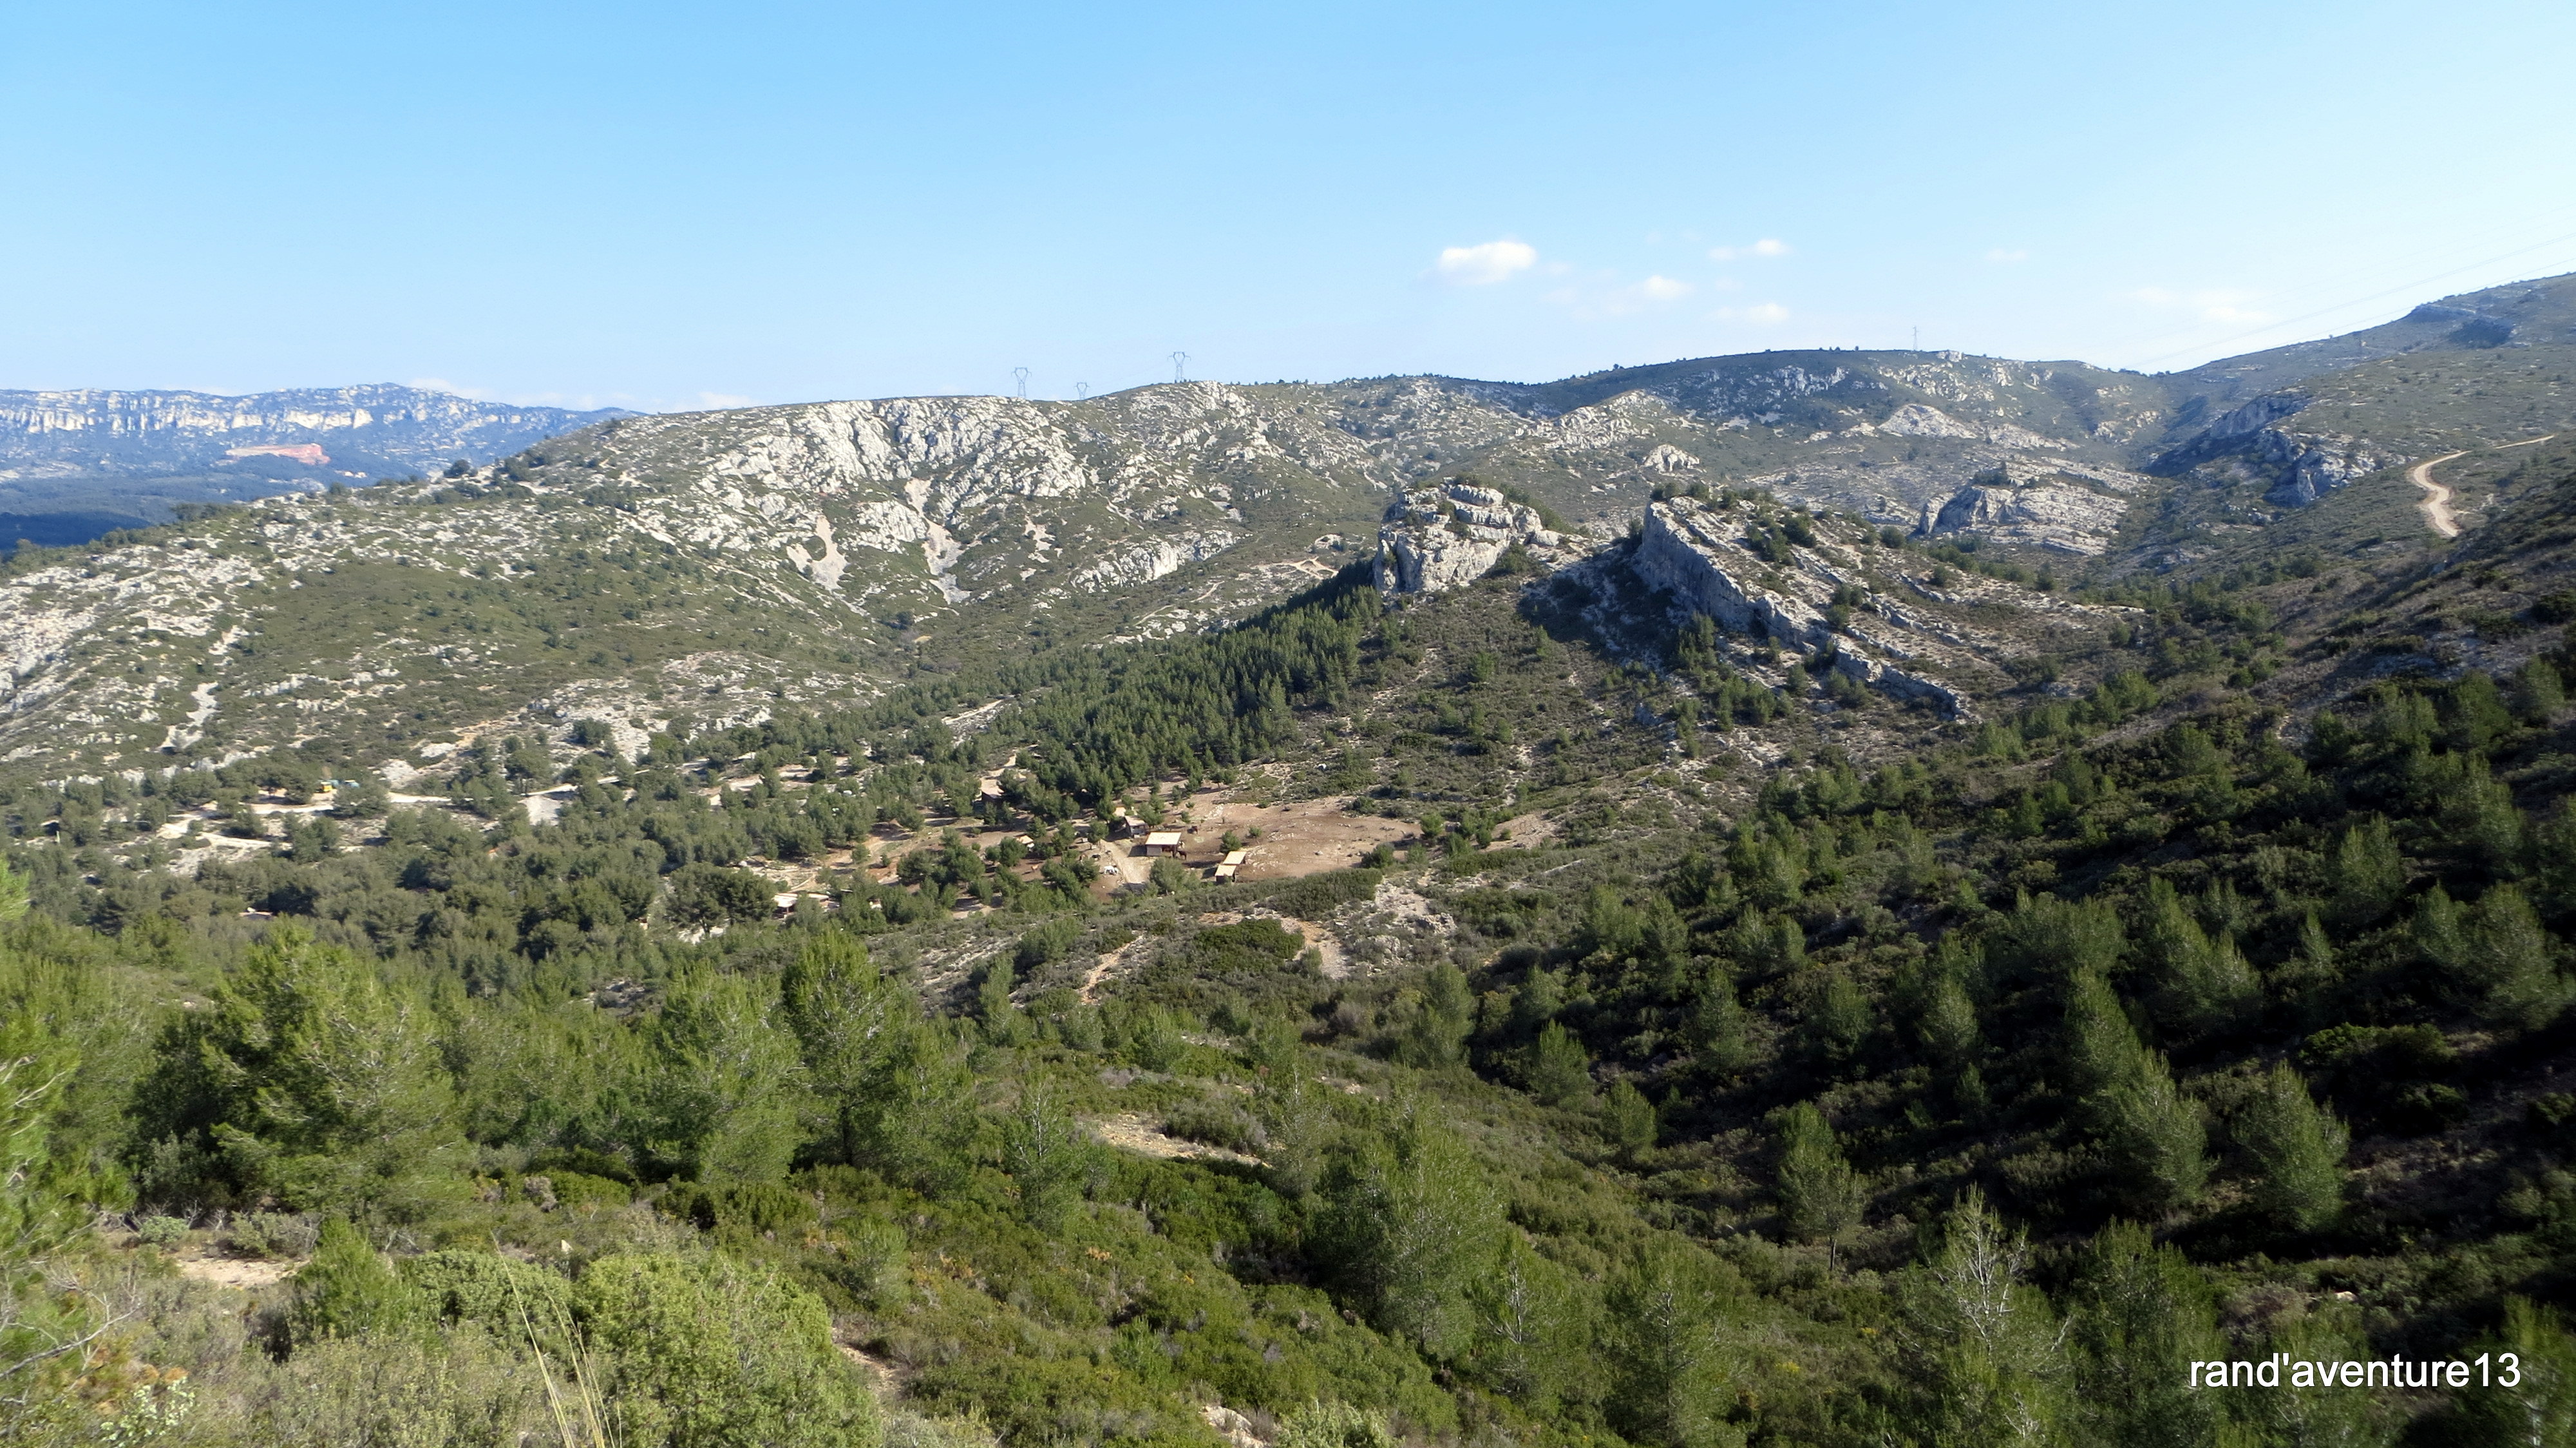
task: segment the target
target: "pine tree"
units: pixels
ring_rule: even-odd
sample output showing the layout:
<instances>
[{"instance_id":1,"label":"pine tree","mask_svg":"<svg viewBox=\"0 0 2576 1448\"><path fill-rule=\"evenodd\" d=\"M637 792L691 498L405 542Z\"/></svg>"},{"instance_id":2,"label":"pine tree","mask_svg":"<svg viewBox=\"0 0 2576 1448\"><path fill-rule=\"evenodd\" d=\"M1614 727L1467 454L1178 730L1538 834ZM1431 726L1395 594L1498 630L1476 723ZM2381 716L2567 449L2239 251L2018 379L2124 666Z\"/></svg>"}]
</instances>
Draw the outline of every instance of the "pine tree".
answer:
<instances>
[{"instance_id":1,"label":"pine tree","mask_svg":"<svg viewBox=\"0 0 2576 1448\"><path fill-rule=\"evenodd\" d=\"M2240 1025L2260 1004L2260 981L2224 931L2214 939L2202 930L2169 882L2159 876L2149 884L2140 944L2156 987L2158 1014L2171 1029L2187 1037L2226 1031Z\"/></svg>"},{"instance_id":2,"label":"pine tree","mask_svg":"<svg viewBox=\"0 0 2576 1448\"><path fill-rule=\"evenodd\" d=\"M1466 1042L1474 1024L1475 998L1463 975L1455 966L1443 961L1426 974L1422 996L1398 1043L1398 1055L1408 1064L1433 1070L1456 1065L1465 1060Z\"/></svg>"},{"instance_id":3,"label":"pine tree","mask_svg":"<svg viewBox=\"0 0 2576 1448\"><path fill-rule=\"evenodd\" d=\"M2385 819L2373 816L2344 832L2333 854L2328 871L2332 895L2331 914L2339 927L2352 932L2375 924L2395 905L2406 884L2406 867Z\"/></svg>"},{"instance_id":4,"label":"pine tree","mask_svg":"<svg viewBox=\"0 0 2576 1448\"><path fill-rule=\"evenodd\" d=\"M2416 909L2408 923L2407 936L2419 958L2438 972L2455 977L2468 965L2468 944L2458 905L2438 883L2417 900Z\"/></svg>"},{"instance_id":5,"label":"pine tree","mask_svg":"<svg viewBox=\"0 0 2576 1448\"><path fill-rule=\"evenodd\" d=\"M1011 1046L1019 1044L1027 1034L1027 1019L1014 1001L1015 971L1010 959L997 955L987 963L977 994L978 1017L987 1040L996 1045Z\"/></svg>"},{"instance_id":6,"label":"pine tree","mask_svg":"<svg viewBox=\"0 0 2576 1448\"><path fill-rule=\"evenodd\" d=\"M2313 1101L2304 1079L2286 1063L2275 1064L2259 1091L2238 1116L2234 1134L2258 1166L2252 1199L2255 1209L2268 1220L2290 1231L2309 1232L2331 1224L2342 1209L2343 1181L2342 1162L2350 1135L2340 1122Z\"/></svg>"},{"instance_id":7,"label":"pine tree","mask_svg":"<svg viewBox=\"0 0 2576 1448\"><path fill-rule=\"evenodd\" d=\"M2526 827L2508 786L2493 778L2484 755L2473 754L2461 757L2457 778L2444 791L2442 805L2444 829L2455 847L2499 877L2519 875Z\"/></svg>"},{"instance_id":8,"label":"pine tree","mask_svg":"<svg viewBox=\"0 0 2576 1448\"><path fill-rule=\"evenodd\" d=\"M1638 1246L1608 1281L1604 1300L1605 1338L1602 1355L1612 1384L1606 1400L1615 1424L1632 1440L1678 1448L1725 1448L1743 1441L1742 1429L1722 1417L1730 1401L1730 1367L1721 1336L1744 1291L1731 1270L1686 1243L1659 1232Z\"/></svg>"},{"instance_id":9,"label":"pine tree","mask_svg":"<svg viewBox=\"0 0 2576 1448\"><path fill-rule=\"evenodd\" d=\"M1632 1082L1623 1078L1613 1084L1603 1100L1603 1124L1605 1133L1624 1161L1635 1163L1655 1147L1658 1134L1657 1109Z\"/></svg>"},{"instance_id":10,"label":"pine tree","mask_svg":"<svg viewBox=\"0 0 2576 1448\"><path fill-rule=\"evenodd\" d=\"M2284 1371L2280 1387L2252 1391L2242 1400L2255 1424L2278 1448L2387 1448L2398 1440L2397 1426L2382 1415L2371 1394L2335 1385L2299 1385L2294 1372ZM2361 1327L2359 1308L2329 1302L2288 1319L2265 1346L2289 1362L2337 1363L2371 1358L2374 1349Z\"/></svg>"},{"instance_id":11,"label":"pine tree","mask_svg":"<svg viewBox=\"0 0 2576 1448\"><path fill-rule=\"evenodd\" d=\"M1448 1129L1418 1103L1394 1108L1401 1114L1363 1142L1355 1156L1337 1165L1326 1184L1319 1245L1347 1289L1368 1304L1379 1325L1438 1357L1467 1348L1469 1291L1478 1273L1490 1262L1503 1226L1499 1201L1473 1157Z\"/></svg>"},{"instance_id":12,"label":"pine tree","mask_svg":"<svg viewBox=\"0 0 2576 1448\"><path fill-rule=\"evenodd\" d=\"M1589 1057L1578 1040L1561 1023L1552 1021L1543 1028L1529 1052L1523 1075L1532 1094L1549 1105L1567 1108L1590 1098L1592 1087Z\"/></svg>"},{"instance_id":13,"label":"pine tree","mask_svg":"<svg viewBox=\"0 0 2576 1448\"><path fill-rule=\"evenodd\" d=\"M72 1082L78 1062L30 1011L0 1022L0 1438L31 1442L74 1441L90 1433L86 1406L63 1388L84 1369L82 1349L109 1325L105 1306L90 1294L60 1291L60 1259L78 1251L90 1235L90 1205L66 1171L67 1161L48 1149L53 1116ZM22 882L0 863L0 922L24 913L27 904ZM63 1431L60 1439L45 1436L47 1426Z\"/></svg>"},{"instance_id":14,"label":"pine tree","mask_svg":"<svg viewBox=\"0 0 2576 1448\"><path fill-rule=\"evenodd\" d=\"M1732 969L1723 959L1704 958L1695 978L1693 1007L1690 1019L1691 1040L1701 1069L1721 1078L1743 1070L1752 1060L1745 1013L1739 999Z\"/></svg>"},{"instance_id":15,"label":"pine tree","mask_svg":"<svg viewBox=\"0 0 2576 1448\"><path fill-rule=\"evenodd\" d=\"M2091 1105L2109 1165L2114 1196L2128 1209L2152 1216L2190 1206L2199 1197L2207 1182L2206 1137L2198 1106L2179 1092L2161 1054L2139 1049L2127 1079L2100 1094Z\"/></svg>"},{"instance_id":16,"label":"pine tree","mask_svg":"<svg viewBox=\"0 0 2576 1448\"><path fill-rule=\"evenodd\" d=\"M2483 1018L2493 1025L2534 1030L2555 1018L2568 999L2568 990L2559 973L2551 940L2523 893L2513 885L2500 885L2488 891L2471 910L2466 924L2461 973Z\"/></svg>"},{"instance_id":17,"label":"pine tree","mask_svg":"<svg viewBox=\"0 0 2576 1448\"><path fill-rule=\"evenodd\" d=\"M2218 1327L2215 1294L2203 1276L2173 1246L2156 1244L2145 1227L2116 1221L2103 1229L2082 1258L2073 1295L2072 1325L2077 1354L2076 1399L2087 1442L2126 1448L2199 1448L2224 1441L2228 1424L2220 1396L2192 1388L2192 1365L2227 1356L2228 1343Z\"/></svg>"},{"instance_id":18,"label":"pine tree","mask_svg":"<svg viewBox=\"0 0 2576 1448\"><path fill-rule=\"evenodd\" d=\"M2025 1239L2006 1230L1973 1188L1944 1219L1937 1249L1901 1279L1898 1288L1900 1360L1914 1390L1901 1430L1914 1441L1965 1448L2050 1448L2069 1443L2068 1371L2062 1331L2044 1296L2026 1282L2029 1252Z\"/></svg>"},{"instance_id":19,"label":"pine tree","mask_svg":"<svg viewBox=\"0 0 2576 1448\"><path fill-rule=\"evenodd\" d=\"M1917 1033L1927 1055L1935 1065L1954 1075L1976 1065L1984 1049L1976 1007L1955 973L1944 971L1934 983L1918 1020Z\"/></svg>"},{"instance_id":20,"label":"pine tree","mask_svg":"<svg viewBox=\"0 0 2576 1448\"><path fill-rule=\"evenodd\" d=\"M774 1017L780 1007L774 990L754 976L704 974L684 978L672 987L652 1028L654 1079L649 1083L654 1119L650 1150L684 1174L697 1179L773 1181L785 1176L798 1141L798 1120L805 1098L803 1071L792 1036Z\"/></svg>"},{"instance_id":21,"label":"pine tree","mask_svg":"<svg viewBox=\"0 0 2576 1448\"><path fill-rule=\"evenodd\" d=\"M1097 1152L1090 1138L1046 1089L1025 1084L1005 1127L1002 1163L1017 1187L1022 1220L1042 1231L1055 1231L1065 1223L1094 1171Z\"/></svg>"},{"instance_id":22,"label":"pine tree","mask_svg":"<svg viewBox=\"0 0 2576 1448\"><path fill-rule=\"evenodd\" d=\"M1779 1115L1780 1161L1777 1178L1783 1225L1788 1235L1805 1240L1833 1240L1860 1223L1867 1196L1865 1186L1845 1158L1832 1128L1812 1103L1799 1103Z\"/></svg>"},{"instance_id":23,"label":"pine tree","mask_svg":"<svg viewBox=\"0 0 2576 1448\"><path fill-rule=\"evenodd\" d=\"M2490 1386L2483 1383L2456 1396L2463 1431L2451 1440L2468 1448L2499 1448L2576 1443L2576 1335L2571 1335L2557 1312L2517 1296L2506 1299L2505 1322L2489 1348L2495 1355L2513 1354L2515 1384L2505 1385L2499 1372Z\"/></svg>"},{"instance_id":24,"label":"pine tree","mask_svg":"<svg viewBox=\"0 0 2576 1448\"><path fill-rule=\"evenodd\" d=\"M300 1208L345 1209L367 1202L413 1203L459 1190L452 1168L463 1158L459 1109L424 1002L379 980L373 968L342 948L320 944L298 928L280 924L218 988L212 1013L184 1024L165 1050L159 1076L146 1090L147 1114L209 1122L211 1141L237 1189L246 1195L267 1193ZM156 1139L167 1126L147 1122L145 1139Z\"/></svg>"},{"instance_id":25,"label":"pine tree","mask_svg":"<svg viewBox=\"0 0 2576 1448\"><path fill-rule=\"evenodd\" d=\"M1477 1274L1469 1290L1476 1326L1472 1358L1480 1374L1535 1413L1551 1412L1570 1390L1579 1396L1591 1351L1590 1306L1578 1277L1533 1249L1524 1233L1514 1227L1503 1230L1492 1266Z\"/></svg>"},{"instance_id":26,"label":"pine tree","mask_svg":"<svg viewBox=\"0 0 2576 1448\"><path fill-rule=\"evenodd\" d=\"M2196 1105L2180 1094L2162 1057L2140 1043L2108 982L2089 971L2070 981L2065 1053L2069 1081L2082 1106L2084 1120L2103 1148L2115 1196L2130 1210L2155 1217L2195 1200L2207 1182L2205 1131Z\"/></svg>"},{"instance_id":27,"label":"pine tree","mask_svg":"<svg viewBox=\"0 0 2576 1448\"><path fill-rule=\"evenodd\" d=\"M866 1121L893 1089L891 1074L903 1036L919 1027L919 1007L907 989L883 976L870 959L864 942L845 934L827 932L809 941L781 975L782 1010L798 1041L812 1088L833 1112L841 1159L854 1166L860 1159Z\"/></svg>"}]
</instances>

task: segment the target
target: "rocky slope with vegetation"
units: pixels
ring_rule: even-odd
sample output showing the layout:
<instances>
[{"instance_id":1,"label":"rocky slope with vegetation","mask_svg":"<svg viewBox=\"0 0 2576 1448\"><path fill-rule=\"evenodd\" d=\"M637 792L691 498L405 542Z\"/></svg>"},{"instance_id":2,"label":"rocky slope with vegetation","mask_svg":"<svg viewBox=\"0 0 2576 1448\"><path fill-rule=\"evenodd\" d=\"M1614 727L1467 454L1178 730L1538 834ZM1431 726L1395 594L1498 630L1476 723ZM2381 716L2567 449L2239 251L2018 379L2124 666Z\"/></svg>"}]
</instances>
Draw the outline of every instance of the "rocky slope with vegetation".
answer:
<instances>
[{"instance_id":1,"label":"rocky slope with vegetation","mask_svg":"<svg viewBox=\"0 0 2576 1448\"><path fill-rule=\"evenodd\" d=\"M1987 489L2112 485L1995 461L2028 451L2121 478L2138 500L2096 553L1909 521L1713 475L1790 448L1791 407L1840 407L1823 355L1696 383L1163 390L1069 407L967 399L623 421L457 479L262 506L13 573L28 618L67 619L21 675L22 717L95 729L93 778L64 778L31 727L7 795L0 959L0 1432L29 1442L1362 1445L2527 1443L2575 1420L2569 1039L2576 852L2576 443L2489 436L2442 465L2464 532L2428 530L2403 471L2376 469L2261 521L2225 486L2161 486L2127 467L2175 436L2020 447L2077 405L2008 375L2013 416L1873 372L1857 461L1931 438ZM2394 1387L2195 1388L2205 1363L2407 1361ZM209 768L136 769L111 687L185 714L145 725ZM1219 531L1233 539L1152 579L1084 588L1083 566ZM1746 424L1604 445L1590 429L1700 408ZM1474 556L1481 569L1386 570L1370 545L1395 488L1389 555ZM2510 1354L2515 1382L2431 1382L2422 1366Z\"/></svg>"}]
</instances>

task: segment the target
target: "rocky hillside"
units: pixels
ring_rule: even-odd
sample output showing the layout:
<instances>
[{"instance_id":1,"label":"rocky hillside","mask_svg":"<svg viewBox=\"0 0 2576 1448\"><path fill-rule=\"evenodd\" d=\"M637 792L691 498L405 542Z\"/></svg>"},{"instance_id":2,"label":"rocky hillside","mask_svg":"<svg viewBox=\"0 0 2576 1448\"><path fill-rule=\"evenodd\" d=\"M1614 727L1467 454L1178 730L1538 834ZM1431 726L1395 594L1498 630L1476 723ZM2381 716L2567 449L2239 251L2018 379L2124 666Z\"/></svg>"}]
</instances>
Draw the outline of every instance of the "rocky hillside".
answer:
<instances>
[{"instance_id":1,"label":"rocky hillside","mask_svg":"<svg viewBox=\"0 0 2576 1448\"><path fill-rule=\"evenodd\" d=\"M24 554L0 583L0 609L12 617L0 758L47 774L179 765L302 741L357 757L402 757L509 720L593 713L630 727L755 717L796 702L868 696L917 673L1205 628L1264 607L1370 553L1389 510L1418 512L1411 566L1446 575L1533 538L1560 564L1646 523L1653 498L1754 490L1857 530L1894 530L2065 579L2187 568L2357 482L2411 499L2402 470L2433 456L2542 434L2571 419L2560 333L2575 283L2560 279L2446 299L2372 331L2162 376L1939 353L1821 351L1696 359L1527 386L1429 377L1253 386L1177 383L1071 403L980 397L888 399L605 420L530 446L521 438L580 418L381 388L239 400L108 393L18 407L17 472L68 465L85 437L103 466L146 468L155 455L324 472L361 455L415 461L522 446L457 478L270 499L102 550ZM1912 675L1895 655L1861 646L1846 656Z\"/></svg>"}]
</instances>

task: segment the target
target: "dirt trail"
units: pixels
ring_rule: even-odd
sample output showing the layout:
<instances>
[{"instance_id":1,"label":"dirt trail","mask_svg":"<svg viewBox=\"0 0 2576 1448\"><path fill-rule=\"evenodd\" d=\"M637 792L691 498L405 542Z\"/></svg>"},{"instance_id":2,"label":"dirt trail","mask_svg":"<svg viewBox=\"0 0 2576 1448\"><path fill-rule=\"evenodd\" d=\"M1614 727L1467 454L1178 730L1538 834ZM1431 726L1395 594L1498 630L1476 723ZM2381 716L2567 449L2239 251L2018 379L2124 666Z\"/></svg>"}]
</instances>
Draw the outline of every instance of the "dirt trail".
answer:
<instances>
[{"instance_id":1,"label":"dirt trail","mask_svg":"<svg viewBox=\"0 0 2576 1448\"><path fill-rule=\"evenodd\" d=\"M2431 470L2438 465L2467 454L2464 449L2414 465L2407 473L2410 482L2424 492L2425 496L2418 506L2430 527L2445 538L2458 536L2460 529L2449 505L2453 495L2452 490L2433 479ZM2489 450L2501 450L2535 445L2552 440L2557 434L2553 433L2499 445Z\"/></svg>"},{"instance_id":2,"label":"dirt trail","mask_svg":"<svg viewBox=\"0 0 2576 1448\"><path fill-rule=\"evenodd\" d=\"M2414 465L2407 473L2410 482L2424 492L2425 496L2418 505L2429 526L2439 535L2448 538L2457 536L2460 530L2449 508L2452 490L2432 480L2431 468L2466 454L2461 450Z\"/></svg>"}]
</instances>

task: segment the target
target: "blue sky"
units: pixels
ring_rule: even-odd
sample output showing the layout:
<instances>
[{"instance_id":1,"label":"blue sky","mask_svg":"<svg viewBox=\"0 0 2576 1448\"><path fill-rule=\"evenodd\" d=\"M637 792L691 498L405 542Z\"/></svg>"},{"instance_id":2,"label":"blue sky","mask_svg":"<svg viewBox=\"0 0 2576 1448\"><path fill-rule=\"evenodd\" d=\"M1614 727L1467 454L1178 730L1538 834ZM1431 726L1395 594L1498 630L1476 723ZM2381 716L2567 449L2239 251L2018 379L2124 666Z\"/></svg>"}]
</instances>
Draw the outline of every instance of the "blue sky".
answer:
<instances>
[{"instance_id":1,"label":"blue sky","mask_svg":"<svg viewBox=\"0 0 2576 1448\"><path fill-rule=\"evenodd\" d=\"M223 391L426 379L490 398L661 409L848 396L1009 391L1021 366L1034 396L1168 379L1178 349L1194 375L1244 381L1426 371L1528 380L1700 354L1791 346L1927 346L2158 369L2382 320L2435 293L2576 268L2575 8L2564 4L2119 4L979 6L456 3L21 6L0 42L0 132L13 159L0 226L0 387L194 387Z\"/></svg>"}]
</instances>

